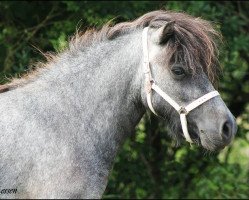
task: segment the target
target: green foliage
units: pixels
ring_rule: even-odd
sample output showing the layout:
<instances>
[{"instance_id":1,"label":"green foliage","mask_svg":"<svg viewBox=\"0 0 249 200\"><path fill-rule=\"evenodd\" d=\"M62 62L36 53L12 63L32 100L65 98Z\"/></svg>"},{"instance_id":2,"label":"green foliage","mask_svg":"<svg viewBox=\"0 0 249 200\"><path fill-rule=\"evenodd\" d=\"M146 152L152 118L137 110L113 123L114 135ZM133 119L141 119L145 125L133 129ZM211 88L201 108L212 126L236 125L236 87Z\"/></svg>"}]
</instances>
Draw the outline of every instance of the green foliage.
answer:
<instances>
[{"instance_id":1,"label":"green foliage","mask_svg":"<svg viewBox=\"0 0 249 200\"><path fill-rule=\"evenodd\" d=\"M68 37L78 29L86 29L86 27L100 27L105 23L113 19L117 22L132 20L151 10L164 9L187 12L192 15L213 21L224 36L224 45L220 53L220 61L223 67L223 75L219 86L223 97L232 112L236 116L239 127L237 136L233 145L218 153L211 155L197 147L190 148L187 144L176 148L174 142L167 135L164 123L152 116L146 115L137 127L135 135L127 139L115 161L114 168L109 178L109 183L103 198L249 198L249 84L249 41L248 26L249 18L248 14L249 6L248 2L238 2L228 1L224 2L210 1L170 1L166 2L158 1L107 1L60 1L49 1L45 3L38 1L1 1L0 6L0 83L5 83L8 77L17 76L30 68L35 61L43 59L37 48L43 51L61 51L68 46Z\"/></svg>"}]
</instances>

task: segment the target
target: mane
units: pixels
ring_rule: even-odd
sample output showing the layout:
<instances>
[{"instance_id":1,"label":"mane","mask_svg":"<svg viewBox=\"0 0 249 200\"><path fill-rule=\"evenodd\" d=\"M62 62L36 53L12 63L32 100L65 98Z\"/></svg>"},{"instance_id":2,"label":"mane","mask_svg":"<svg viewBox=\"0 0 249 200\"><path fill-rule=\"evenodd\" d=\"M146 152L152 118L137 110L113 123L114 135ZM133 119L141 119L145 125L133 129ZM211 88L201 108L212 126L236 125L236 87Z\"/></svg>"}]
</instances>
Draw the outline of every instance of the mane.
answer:
<instances>
[{"instance_id":1,"label":"mane","mask_svg":"<svg viewBox=\"0 0 249 200\"><path fill-rule=\"evenodd\" d=\"M218 47L222 38L220 32L216 30L214 25L210 22L203 19L194 17L182 12L178 12L159 10L150 12L130 22L123 22L112 26L110 22L103 26L101 30L98 31L93 29L88 30L84 32L77 32L71 39L69 46L72 51L82 47L87 47L104 40L112 40L123 35L145 27L158 28L166 24L167 22L174 21L174 37L167 43L166 48L169 63L174 60L179 60L184 64L189 67L192 73L196 73L197 69L201 67L206 73L213 84L217 83L219 75L221 71L218 59L219 52Z\"/></svg>"},{"instance_id":2,"label":"mane","mask_svg":"<svg viewBox=\"0 0 249 200\"><path fill-rule=\"evenodd\" d=\"M213 24L203 19L194 17L182 12L178 12L159 10L147 13L133 21L120 23L113 25L109 22L103 26L100 30L93 29L89 29L85 31L76 31L75 35L70 39L68 51L71 53L76 52L81 49L90 47L95 44L107 40L113 40L118 37L132 32L145 27L158 28L170 21L174 21L174 36L168 42L165 47L168 54L168 62L172 62L173 60L177 60L185 64L194 75L199 67L206 73L213 84L216 84L219 76L220 70L218 59L219 52L218 49L219 42L221 41L221 34L215 29ZM0 86L0 93L8 90L19 85L23 85L35 76L40 71L38 66L34 73L29 73L25 78L17 79L6 85ZM55 61L58 55L48 54L43 54L47 60L47 63L40 63L40 66L45 67Z\"/></svg>"}]
</instances>

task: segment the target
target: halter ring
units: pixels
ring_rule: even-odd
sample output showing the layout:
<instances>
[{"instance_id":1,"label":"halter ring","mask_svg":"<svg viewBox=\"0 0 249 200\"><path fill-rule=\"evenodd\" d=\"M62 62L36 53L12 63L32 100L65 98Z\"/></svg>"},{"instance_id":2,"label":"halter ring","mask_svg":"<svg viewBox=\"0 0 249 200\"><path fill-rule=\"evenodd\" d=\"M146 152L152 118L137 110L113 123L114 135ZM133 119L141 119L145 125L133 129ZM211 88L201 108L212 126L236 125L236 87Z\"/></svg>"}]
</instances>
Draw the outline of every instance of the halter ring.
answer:
<instances>
[{"instance_id":1,"label":"halter ring","mask_svg":"<svg viewBox=\"0 0 249 200\"><path fill-rule=\"evenodd\" d=\"M181 107L179 111L177 112L180 114L186 114L187 116L188 112L185 107Z\"/></svg>"}]
</instances>

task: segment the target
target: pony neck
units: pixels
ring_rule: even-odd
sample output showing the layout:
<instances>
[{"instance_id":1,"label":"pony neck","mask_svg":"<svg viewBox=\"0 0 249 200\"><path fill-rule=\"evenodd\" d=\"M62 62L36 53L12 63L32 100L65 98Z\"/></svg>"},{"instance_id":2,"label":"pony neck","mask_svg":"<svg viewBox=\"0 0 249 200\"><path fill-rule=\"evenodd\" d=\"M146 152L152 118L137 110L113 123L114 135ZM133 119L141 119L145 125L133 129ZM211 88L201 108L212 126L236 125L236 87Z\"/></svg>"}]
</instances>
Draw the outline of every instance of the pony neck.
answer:
<instances>
[{"instance_id":1,"label":"pony neck","mask_svg":"<svg viewBox=\"0 0 249 200\"><path fill-rule=\"evenodd\" d=\"M133 133L137 124L145 112L141 99L141 88L143 76L141 59L142 55L141 32L133 35L131 34L120 37L114 40L102 42L84 51L80 51L72 55L65 55L59 61L43 79L47 81L47 84L51 84L51 92L59 90L62 97L61 101L69 106L70 123L73 123L73 130L67 130L75 139L75 158L83 169L82 170L85 175L84 179L92 190L97 190L101 193L103 192L107 183L107 178L112 167L113 162L119 148L127 136ZM56 76L56 82L47 80L55 79ZM100 189L96 188L100 184Z\"/></svg>"}]
</instances>

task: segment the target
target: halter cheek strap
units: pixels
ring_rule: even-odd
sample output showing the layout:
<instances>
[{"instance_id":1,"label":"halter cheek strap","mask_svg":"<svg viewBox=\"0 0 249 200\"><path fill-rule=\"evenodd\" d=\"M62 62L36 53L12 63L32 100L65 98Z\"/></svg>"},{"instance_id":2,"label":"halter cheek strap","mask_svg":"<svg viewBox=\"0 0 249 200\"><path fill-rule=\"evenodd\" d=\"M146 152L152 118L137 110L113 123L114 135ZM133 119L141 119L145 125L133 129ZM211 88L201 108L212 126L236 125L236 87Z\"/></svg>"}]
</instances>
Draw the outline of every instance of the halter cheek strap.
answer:
<instances>
[{"instance_id":1,"label":"halter cheek strap","mask_svg":"<svg viewBox=\"0 0 249 200\"><path fill-rule=\"evenodd\" d=\"M142 38L143 48L144 62L143 62L145 78L145 86L147 98L147 102L148 106L153 113L158 116L158 115L154 109L152 103L152 89L156 92L175 109L179 114L183 133L185 138L189 143L193 143L193 142L189 134L187 126L187 121L186 117L189 112L207 101L219 95L218 91L213 91L206 94L189 104L185 107L181 106L177 103L170 97L164 92L160 89L160 87L155 84L155 82L152 77L151 72L149 60L148 47L148 27L146 27L145 29L144 27Z\"/></svg>"}]
</instances>

